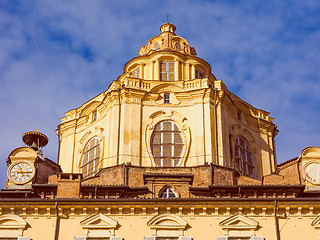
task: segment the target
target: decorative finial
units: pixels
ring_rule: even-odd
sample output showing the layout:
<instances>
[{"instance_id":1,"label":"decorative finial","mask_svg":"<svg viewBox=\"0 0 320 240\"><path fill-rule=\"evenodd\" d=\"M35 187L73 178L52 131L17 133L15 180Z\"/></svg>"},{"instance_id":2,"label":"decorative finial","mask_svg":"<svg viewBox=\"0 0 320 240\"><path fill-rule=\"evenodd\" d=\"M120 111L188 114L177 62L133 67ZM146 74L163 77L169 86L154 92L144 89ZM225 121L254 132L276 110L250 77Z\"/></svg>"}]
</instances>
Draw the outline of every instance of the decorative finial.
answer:
<instances>
[{"instance_id":1,"label":"decorative finial","mask_svg":"<svg viewBox=\"0 0 320 240\"><path fill-rule=\"evenodd\" d=\"M167 19L167 23L169 23L169 16L170 16L167 12L166 17Z\"/></svg>"},{"instance_id":2,"label":"decorative finial","mask_svg":"<svg viewBox=\"0 0 320 240\"><path fill-rule=\"evenodd\" d=\"M34 130L37 132L40 130L37 128Z\"/></svg>"}]
</instances>

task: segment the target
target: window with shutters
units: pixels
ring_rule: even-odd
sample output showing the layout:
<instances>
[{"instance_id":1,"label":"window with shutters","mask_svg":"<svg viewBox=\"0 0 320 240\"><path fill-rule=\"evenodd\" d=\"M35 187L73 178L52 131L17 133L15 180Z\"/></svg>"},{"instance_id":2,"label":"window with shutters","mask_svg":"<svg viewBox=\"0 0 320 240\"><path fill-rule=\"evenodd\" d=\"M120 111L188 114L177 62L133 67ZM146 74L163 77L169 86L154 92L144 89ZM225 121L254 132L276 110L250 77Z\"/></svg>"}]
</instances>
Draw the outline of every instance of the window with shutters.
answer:
<instances>
[{"instance_id":1,"label":"window with shutters","mask_svg":"<svg viewBox=\"0 0 320 240\"><path fill-rule=\"evenodd\" d=\"M184 145L182 136L180 131L178 127L174 121L162 121L156 124L153 131L151 138L151 148L155 163L159 166L164 167L173 167L178 166L181 159L181 156Z\"/></svg>"},{"instance_id":2,"label":"window with shutters","mask_svg":"<svg viewBox=\"0 0 320 240\"><path fill-rule=\"evenodd\" d=\"M175 198L177 197L173 190L170 188L166 188L165 190L161 192L160 197L161 198L168 198L166 199L171 198Z\"/></svg>"},{"instance_id":3,"label":"window with shutters","mask_svg":"<svg viewBox=\"0 0 320 240\"><path fill-rule=\"evenodd\" d=\"M174 67L174 62L160 62L160 80L165 81L174 81L174 74L175 76Z\"/></svg>"},{"instance_id":4,"label":"window with shutters","mask_svg":"<svg viewBox=\"0 0 320 240\"><path fill-rule=\"evenodd\" d=\"M97 137L94 137L87 143L84 149L82 162L81 167L81 171L83 175L83 177L87 177L91 176L99 170L100 151L100 147L99 140Z\"/></svg>"},{"instance_id":5,"label":"window with shutters","mask_svg":"<svg viewBox=\"0 0 320 240\"><path fill-rule=\"evenodd\" d=\"M137 69L133 71L130 75L130 77L135 78L140 78L140 68L137 68Z\"/></svg>"},{"instance_id":6,"label":"window with shutters","mask_svg":"<svg viewBox=\"0 0 320 240\"><path fill-rule=\"evenodd\" d=\"M239 172L242 175L246 176L253 177L254 174L253 173L254 168L252 160L251 154L248 143L247 142L244 138L241 137L237 137L235 147L235 167Z\"/></svg>"}]
</instances>

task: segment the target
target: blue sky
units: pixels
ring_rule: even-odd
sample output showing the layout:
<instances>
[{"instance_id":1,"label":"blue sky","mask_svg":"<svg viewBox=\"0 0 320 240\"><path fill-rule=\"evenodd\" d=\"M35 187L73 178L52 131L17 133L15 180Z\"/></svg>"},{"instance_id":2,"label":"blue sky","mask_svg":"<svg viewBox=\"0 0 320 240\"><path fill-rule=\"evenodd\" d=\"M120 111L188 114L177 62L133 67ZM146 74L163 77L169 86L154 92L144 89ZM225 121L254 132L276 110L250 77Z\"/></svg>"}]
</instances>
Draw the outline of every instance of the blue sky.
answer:
<instances>
[{"instance_id":1,"label":"blue sky","mask_svg":"<svg viewBox=\"0 0 320 240\"><path fill-rule=\"evenodd\" d=\"M80 105L108 88L109 84L121 74L125 63L137 55L140 48L152 37L159 34L159 28L166 20L166 12L170 14L170 21L177 26L176 33L184 38L197 50L198 56L204 59L211 65L213 74L227 85L228 89L255 107L269 111L280 131L276 139L277 157L279 163L298 156L303 148L309 146L320 146L320 4L319 0L287 1L270 0L216 1L196 1L192 0L158 1L142 0L138 1L82 0L48 0L44 1L30 0L19 1L7 0L0 0L0 124L1 128L0 161L0 187L4 188L7 168L5 160L13 149L23 145L21 138L23 133L37 128L49 137L49 145L43 149L45 156L53 160L57 160L58 142L55 130L65 112Z\"/></svg>"}]
</instances>

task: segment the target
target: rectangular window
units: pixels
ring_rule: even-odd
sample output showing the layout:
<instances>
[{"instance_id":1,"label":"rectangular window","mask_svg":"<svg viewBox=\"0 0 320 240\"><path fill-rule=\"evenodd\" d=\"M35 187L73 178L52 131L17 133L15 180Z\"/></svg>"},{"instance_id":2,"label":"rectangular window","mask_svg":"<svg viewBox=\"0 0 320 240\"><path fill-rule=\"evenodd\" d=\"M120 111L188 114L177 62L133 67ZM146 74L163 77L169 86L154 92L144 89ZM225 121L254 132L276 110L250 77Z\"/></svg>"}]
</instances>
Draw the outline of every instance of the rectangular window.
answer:
<instances>
[{"instance_id":1,"label":"rectangular window","mask_svg":"<svg viewBox=\"0 0 320 240\"><path fill-rule=\"evenodd\" d=\"M140 68L137 68L137 69L133 71L130 75L130 77L135 78L140 78Z\"/></svg>"},{"instance_id":2,"label":"rectangular window","mask_svg":"<svg viewBox=\"0 0 320 240\"><path fill-rule=\"evenodd\" d=\"M174 81L174 62L160 62L160 80L165 81Z\"/></svg>"},{"instance_id":3,"label":"rectangular window","mask_svg":"<svg viewBox=\"0 0 320 240\"><path fill-rule=\"evenodd\" d=\"M170 93L164 93L164 103L170 103Z\"/></svg>"},{"instance_id":4,"label":"rectangular window","mask_svg":"<svg viewBox=\"0 0 320 240\"><path fill-rule=\"evenodd\" d=\"M195 77L196 79L200 79L204 78L204 73L197 69L195 71Z\"/></svg>"},{"instance_id":5,"label":"rectangular window","mask_svg":"<svg viewBox=\"0 0 320 240\"><path fill-rule=\"evenodd\" d=\"M97 111L94 111L92 117L92 121L96 121L97 117Z\"/></svg>"}]
</instances>

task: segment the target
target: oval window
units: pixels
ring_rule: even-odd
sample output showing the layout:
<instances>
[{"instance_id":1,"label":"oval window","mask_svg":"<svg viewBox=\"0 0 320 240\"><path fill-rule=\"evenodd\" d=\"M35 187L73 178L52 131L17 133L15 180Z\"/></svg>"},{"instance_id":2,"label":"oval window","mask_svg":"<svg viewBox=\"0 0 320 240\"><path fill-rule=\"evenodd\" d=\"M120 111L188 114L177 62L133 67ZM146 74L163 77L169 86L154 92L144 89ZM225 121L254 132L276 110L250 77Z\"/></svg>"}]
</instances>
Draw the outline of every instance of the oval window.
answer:
<instances>
[{"instance_id":1,"label":"oval window","mask_svg":"<svg viewBox=\"0 0 320 240\"><path fill-rule=\"evenodd\" d=\"M177 41L174 45L176 50L181 51L182 49L181 44L178 42Z\"/></svg>"},{"instance_id":2,"label":"oval window","mask_svg":"<svg viewBox=\"0 0 320 240\"><path fill-rule=\"evenodd\" d=\"M166 167L174 167L178 165L181 159L181 155L183 150L184 145L182 136L181 132L176 124L172 121L166 121L168 120L157 123L152 134L151 139L151 148L154 159L157 166Z\"/></svg>"},{"instance_id":3,"label":"oval window","mask_svg":"<svg viewBox=\"0 0 320 240\"><path fill-rule=\"evenodd\" d=\"M157 41L156 44L155 42L153 46L155 50L158 50L160 47L160 45Z\"/></svg>"}]
</instances>

